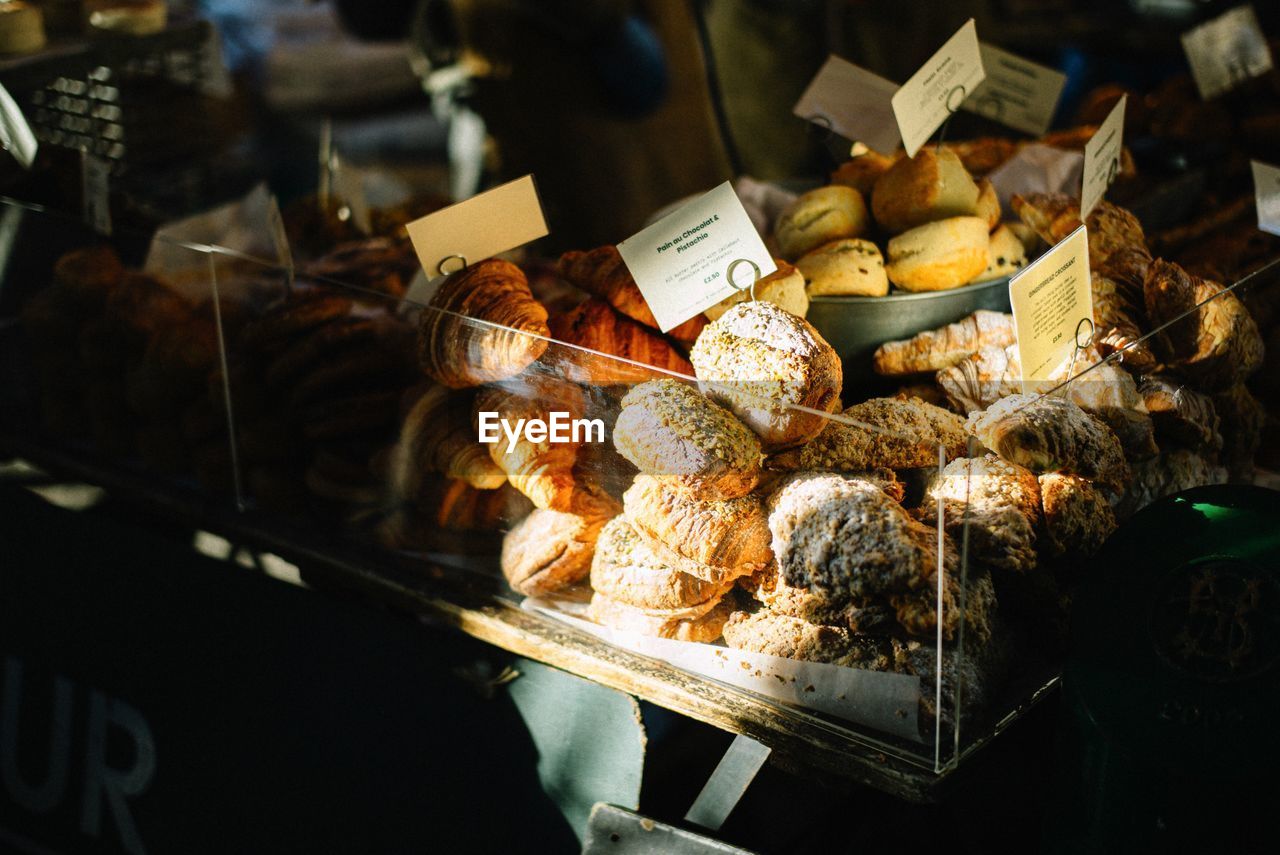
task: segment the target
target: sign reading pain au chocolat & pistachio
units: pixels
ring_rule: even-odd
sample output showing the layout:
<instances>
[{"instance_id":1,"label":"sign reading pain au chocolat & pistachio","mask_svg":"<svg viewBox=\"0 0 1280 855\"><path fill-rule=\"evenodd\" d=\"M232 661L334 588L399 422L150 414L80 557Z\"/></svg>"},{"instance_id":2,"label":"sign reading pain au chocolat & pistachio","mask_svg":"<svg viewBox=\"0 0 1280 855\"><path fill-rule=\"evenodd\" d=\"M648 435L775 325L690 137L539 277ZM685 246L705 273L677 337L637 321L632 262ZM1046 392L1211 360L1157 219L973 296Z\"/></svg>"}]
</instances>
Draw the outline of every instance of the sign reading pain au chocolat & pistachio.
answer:
<instances>
[{"instance_id":1,"label":"sign reading pain au chocolat & pistachio","mask_svg":"<svg viewBox=\"0 0 1280 855\"><path fill-rule=\"evenodd\" d=\"M754 280L776 271L776 265L730 183L725 182L619 244L617 249L662 330L666 332L737 292L750 287Z\"/></svg>"}]
</instances>

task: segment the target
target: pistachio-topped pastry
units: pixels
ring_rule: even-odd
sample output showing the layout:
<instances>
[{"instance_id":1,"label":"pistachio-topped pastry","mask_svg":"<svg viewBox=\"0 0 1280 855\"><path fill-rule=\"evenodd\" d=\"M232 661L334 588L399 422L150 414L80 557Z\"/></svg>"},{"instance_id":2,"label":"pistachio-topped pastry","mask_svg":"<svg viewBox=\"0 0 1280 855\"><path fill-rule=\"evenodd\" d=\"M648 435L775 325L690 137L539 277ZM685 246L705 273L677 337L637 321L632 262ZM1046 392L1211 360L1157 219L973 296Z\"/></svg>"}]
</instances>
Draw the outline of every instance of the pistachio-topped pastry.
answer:
<instances>
[{"instance_id":1,"label":"pistachio-topped pastry","mask_svg":"<svg viewBox=\"0 0 1280 855\"><path fill-rule=\"evenodd\" d=\"M733 578L711 581L686 571L691 563L686 559L670 559L654 552L646 538L636 531L624 516L617 516L604 525L600 532L591 566L590 577L594 591L613 600L653 614L669 617L695 617L710 611L735 583Z\"/></svg>"},{"instance_id":2,"label":"pistachio-topped pastry","mask_svg":"<svg viewBox=\"0 0 1280 855\"><path fill-rule=\"evenodd\" d=\"M821 414L810 411L830 412L838 408L843 378L840 358L812 325L774 305L756 301L736 305L705 329L689 354L697 377L711 397L728 407L756 433L767 450L786 448L805 442L820 433L827 422Z\"/></svg>"},{"instance_id":3,"label":"pistachio-topped pastry","mask_svg":"<svg viewBox=\"0 0 1280 855\"><path fill-rule=\"evenodd\" d=\"M731 578L767 565L773 560L769 531L763 505L755 494L722 501L706 501L671 488L655 477L640 474L623 496L624 510L632 526L651 541L651 545L659 555L669 552L698 564L698 568L688 571L696 574L714 571L712 581Z\"/></svg>"},{"instance_id":4,"label":"pistachio-topped pastry","mask_svg":"<svg viewBox=\"0 0 1280 855\"><path fill-rule=\"evenodd\" d=\"M621 411L614 428L614 443L619 452L644 473L657 477L676 490L697 493L706 500L729 499L747 494L756 485L760 471L760 443L754 434L731 413L705 397L692 387L674 380L658 380L637 385L623 398Z\"/></svg>"}]
</instances>

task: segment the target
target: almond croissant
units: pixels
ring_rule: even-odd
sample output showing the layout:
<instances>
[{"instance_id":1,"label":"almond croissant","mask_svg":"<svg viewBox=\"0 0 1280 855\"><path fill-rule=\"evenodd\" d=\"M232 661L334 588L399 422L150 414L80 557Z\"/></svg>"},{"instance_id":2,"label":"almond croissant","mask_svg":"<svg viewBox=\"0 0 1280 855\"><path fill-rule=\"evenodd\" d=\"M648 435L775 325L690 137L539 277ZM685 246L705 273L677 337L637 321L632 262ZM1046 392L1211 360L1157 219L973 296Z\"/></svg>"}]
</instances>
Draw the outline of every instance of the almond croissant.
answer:
<instances>
[{"instance_id":1,"label":"almond croissant","mask_svg":"<svg viewBox=\"0 0 1280 855\"><path fill-rule=\"evenodd\" d=\"M1129 211L1104 201L1099 203L1087 217L1090 269L1103 268L1112 255L1122 249L1135 249L1146 250L1146 242L1140 223ZM1062 240L1081 225L1079 202L1077 198L1060 193L1036 193L1012 196L1011 204L1018 216L1052 246Z\"/></svg>"}]
</instances>

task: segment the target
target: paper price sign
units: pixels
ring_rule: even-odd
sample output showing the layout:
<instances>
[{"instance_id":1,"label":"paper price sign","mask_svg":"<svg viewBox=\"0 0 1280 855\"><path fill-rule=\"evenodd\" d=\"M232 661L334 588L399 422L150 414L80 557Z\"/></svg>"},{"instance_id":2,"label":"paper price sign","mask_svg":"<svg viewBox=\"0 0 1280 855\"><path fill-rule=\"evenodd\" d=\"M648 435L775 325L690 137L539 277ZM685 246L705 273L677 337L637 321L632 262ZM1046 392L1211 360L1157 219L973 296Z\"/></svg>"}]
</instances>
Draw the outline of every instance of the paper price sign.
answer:
<instances>
[{"instance_id":1,"label":"paper price sign","mask_svg":"<svg viewBox=\"0 0 1280 855\"><path fill-rule=\"evenodd\" d=\"M1120 167L1123 145L1124 116L1128 97L1123 95L1108 116L1084 147L1084 169L1081 192L1080 215L1083 220L1103 198L1107 189L1114 181Z\"/></svg>"},{"instance_id":2,"label":"paper price sign","mask_svg":"<svg viewBox=\"0 0 1280 855\"><path fill-rule=\"evenodd\" d=\"M1231 10L1183 34L1182 43L1195 82L1202 98L1207 100L1226 92L1248 79L1261 75L1273 67L1272 57L1265 37L1261 30L1253 7L1247 4Z\"/></svg>"},{"instance_id":3,"label":"paper price sign","mask_svg":"<svg viewBox=\"0 0 1280 855\"><path fill-rule=\"evenodd\" d=\"M1077 345L1077 333L1086 319L1085 330L1091 330L1093 307L1086 227L1082 225L1010 280L1009 290L1023 381L1048 380L1073 354Z\"/></svg>"},{"instance_id":4,"label":"paper price sign","mask_svg":"<svg viewBox=\"0 0 1280 855\"><path fill-rule=\"evenodd\" d=\"M974 20L970 18L892 97L893 110L908 155L913 157L943 123L981 83L985 77Z\"/></svg>"},{"instance_id":5,"label":"paper price sign","mask_svg":"<svg viewBox=\"0 0 1280 855\"><path fill-rule=\"evenodd\" d=\"M1251 161L1255 190L1255 195L1259 229L1270 234L1280 236L1280 168L1257 161Z\"/></svg>"},{"instance_id":6,"label":"paper price sign","mask_svg":"<svg viewBox=\"0 0 1280 855\"><path fill-rule=\"evenodd\" d=\"M888 154L897 150L900 140L891 100L898 87L893 82L831 54L792 109L795 115L825 128L851 141L861 142L874 150Z\"/></svg>"},{"instance_id":7,"label":"paper price sign","mask_svg":"<svg viewBox=\"0 0 1280 855\"><path fill-rule=\"evenodd\" d=\"M725 182L619 244L618 251L664 333L740 290L750 287L757 276L762 277L776 271L776 265L729 182Z\"/></svg>"},{"instance_id":8,"label":"paper price sign","mask_svg":"<svg viewBox=\"0 0 1280 855\"><path fill-rule=\"evenodd\" d=\"M999 122L1011 128L1039 137L1049 129L1066 79L1065 75L1051 68L1028 60L984 42L980 44L981 63L986 76L962 106L965 110Z\"/></svg>"},{"instance_id":9,"label":"paper price sign","mask_svg":"<svg viewBox=\"0 0 1280 855\"><path fill-rule=\"evenodd\" d=\"M431 277L447 274L474 262L499 254L545 236L549 233L532 175L527 175L407 224L406 228L424 271Z\"/></svg>"}]
</instances>

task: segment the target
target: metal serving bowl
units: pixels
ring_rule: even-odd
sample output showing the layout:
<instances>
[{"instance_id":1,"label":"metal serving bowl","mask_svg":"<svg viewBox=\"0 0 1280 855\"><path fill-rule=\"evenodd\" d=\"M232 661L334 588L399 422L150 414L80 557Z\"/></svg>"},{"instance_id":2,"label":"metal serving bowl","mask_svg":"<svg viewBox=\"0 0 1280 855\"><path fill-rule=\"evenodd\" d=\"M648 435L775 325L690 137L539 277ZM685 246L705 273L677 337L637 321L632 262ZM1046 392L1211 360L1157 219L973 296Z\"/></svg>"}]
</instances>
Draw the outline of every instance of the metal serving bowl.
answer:
<instances>
[{"instance_id":1,"label":"metal serving bowl","mask_svg":"<svg viewBox=\"0 0 1280 855\"><path fill-rule=\"evenodd\" d=\"M836 350L843 362L846 397L851 390L885 385L872 369L872 356L877 347L887 341L908 338L922 331L937 328L956 321L980 309L1009 312L1008 276L943 291L913 293L895 293L881 297L841 296L811 296L807 319Z\"/></svg>"}]
</instances>

